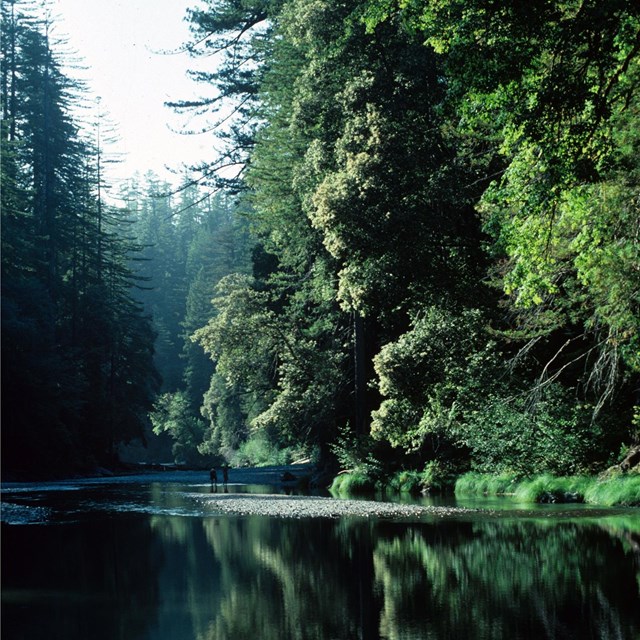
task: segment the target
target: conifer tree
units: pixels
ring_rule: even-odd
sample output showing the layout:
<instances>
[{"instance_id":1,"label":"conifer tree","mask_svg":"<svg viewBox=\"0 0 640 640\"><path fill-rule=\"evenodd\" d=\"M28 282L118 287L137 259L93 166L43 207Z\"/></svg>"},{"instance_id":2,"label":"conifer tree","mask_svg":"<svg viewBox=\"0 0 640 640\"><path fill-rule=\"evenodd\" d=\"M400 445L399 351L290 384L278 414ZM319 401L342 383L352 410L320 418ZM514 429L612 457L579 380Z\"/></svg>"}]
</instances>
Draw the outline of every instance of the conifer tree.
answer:
<instances>
[{"instance_id":1,"label":"conifer tree","mask_svg":"<svg viewBox=\"0 0 640 640\"><path fill-rule=\"evenodd\" d=\"M66 75L51 40L52 23L46 14L25 15L16 3L2 2L3 17L12 19L2 44L3 70L3 111L8 117L2 136L3 158L2 224L3 228L2 283L3 331L3 460L6 469L67 473L75 465L114 464L116 444L141 432L152 399L155 376L151 360L152 336L148 321L129 296L132 280L126 263L135 247L126 239L121 217L103 202L100 145L91 145L82 135L69 107L80 86Z\"/></svg>"}]
</instances>

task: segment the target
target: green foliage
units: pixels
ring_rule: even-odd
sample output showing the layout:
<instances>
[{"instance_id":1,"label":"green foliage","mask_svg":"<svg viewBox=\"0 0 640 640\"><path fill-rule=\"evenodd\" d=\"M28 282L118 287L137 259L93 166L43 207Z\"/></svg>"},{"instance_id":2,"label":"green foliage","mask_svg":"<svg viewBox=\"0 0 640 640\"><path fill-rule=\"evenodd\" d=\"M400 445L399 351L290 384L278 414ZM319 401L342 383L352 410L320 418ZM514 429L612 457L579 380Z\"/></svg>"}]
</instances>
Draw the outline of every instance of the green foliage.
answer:
<instances>
[{"instance_id":1,"label":"green foliage","mask_svg":"<svg viewBox=\"0 0 640 640\"><path fill-rule=\"evenodd\" d=\"M616 425L615 417L604 413L594 420L592 406L576 403L572 392L557 385L549 385L540 391L536 398L525 396L506 398L488 394L484 403L468 413L463 427L459 432L460 442L471 450L474 469L486 472L498 472L502 470L511 470L522 474L548 471L552 473L579 473L601 468L609 461L609 453L615 441L625 437L626 429Z\"/></svg>"},{"instance_id":2,"label":"green foliage","mask_svg":"<svg viewBox=\"0 0 640 640\"><path fill-rule=\"evenodd\" d=\"M547 474L528 479L523 480L516 489L515 495L517 499L526 502L582 501L585 488L588 484L588 479L580 477L557 477Z\"/></svg>"},{"instance_id":3,"label":"green foliage","mask_svg":"<svg viewBox=\"0 0 640 640\"><path fill-rule=\"evenodd\" d=\"M453 489L459 471L456 463L433 460L426 463L423 470L420 475L420 480L423 491L429 493L440 493L449 491Z\"/></svg>"},{"instance_id":4,"label":"green foliage","mask_svg":"<svg viewBox=\"0 0 640 640\"><path fill-rule=\"evenodd\" d=\"M280 334L274 322L275 315L269 308L269 297L267 293L256 289L252 278L248 275L232 274L221 280L217 288L218 296L212 301L218 312L209 322L206 328L202 328L194 333L194 337L217 363L217 372L223 376L228 385L238 384L246 376L251 380L260 381L265 378L264 370L270 368L274 351L279 340L286 340Z\"/></svg>"},{"instance_id":5,"label":"green foliage","mask_svg":"<svg viewBox=\"0 0 640 640\"><path fill-rule=\"evenodd\" d=\"M426 310L413 324L412 328L397 340L384 346L374 360L380 391L384 399L379 409L373 413L372 433L375 437L388 439L393 446L399 446L411 452L425 446L436 448L441 440L448 441L462 428L464 408L480 402L498 369L498 355L484 333L482 312L475 310L466 310L460 315L435 307Z\"/></svg>"},{"instance_id":6,"label":"green foliage","mask_svg":"<svg viewBox=\"0 0 640 640\"><path fill-rule=\"evenodd\" d=\"M347 470L356 468L365 467L368 463L367 461L370 455L373 444L370 437L365 434L355 434L348 424L339 430L334 443L332 445L332 449L341 469Z\"/></svg>"},{"instance_id":7,"label":"green foliage","mask_svg":"<svg viewBox=\"0 0 640 640\"><path fill-rule=\"evenodd\" d=\"M364 434L356 434L346 425L339 430L335 441L332 445L332 453L336 458L342 470L339 474L335 476L329 490L336 495L365 494L381 488L385 473L382 465L375 455L375 447L370 435Z\"/></svg>"},{"instance_id":8,"label":"green foliage","mask_svg":"<svg viewBox=\"0 0 640 640\"><path fill-rule=\"evenodd\" d=\"M384 482L384 489L400 493L417 494L435 494L445 492L453 489L456 478L456 470L454 465L437 460L432 460L426 464L422 472L405 470L397 472Z\"/></svg>"},{"instance_id":9,"label":"green foliage","mask_svg":"<svg viewBox=\"0 0 640 640\"><path fill-rule=\"evenodd\" d=\"M445 112L456 118L447 122L459 142L457 161L487 167L476 202L492 240L488 247L494 260L492 275L505 294L511 311L504 336L519 343L539 361L529 384L557 381L576 391L577 405L592 404L594 416L619 395L628 410L630 389L637 383L639 343L638 216L638 93L640 13L636 3L624 0L608 3L530 3L506 2L490 7L481 0L446 0L442 2L369 0L364 7L363 18L370 32L381 34L384 26L398 19L421 36L436 56L446 78ZM585 438L584 416L573 415L567 397L550 413L561 412L559 430L566 433L576 424L578 441ZM399 424L408 410L405 398L386 408ZM497 400L498 421L504 423L510 410ZM481 423L490 428L492 417ZM525 451L514 454L524 459Z\"/></svg>"},{"instance_id":10,"label":"green foliage","mask_svg":"<svg viewBox=\"0 0 640 640\"><path fill-rule=\"evenodd\" d=\"M205 427L204 421L200 418L193 416L188 398L184 392L163 393L156 402L150 417L155 435L166 432L171 435L173 442L173 455L177 463L191 465L205 465L216 459L209 456L204 457L198 454L198 446L201 442Z\"/></svg>"},{"instance_id":11,"label":"green foliage","mask_svg":"<svg viewBox=\"0 0 640 640\"><path fill-rule=\"evenodd\" d=\"M398 313L439 298L438 292L448 288L452 301L463 295L467 275L482 261L477 254L477 229L463 193L458 190L459 183L473 178L449 163L454 153L442 129L438 107L443 95L435 59L417 40L395 25L381 30L378 38L368 38L353 25L341 44L340 56L349 55L349 75L333 95L339 125L330 156L320 144L311 148L307 161L318 163L318 150L323 149L327 171L305 204L305 212L315 228L320 230L325 248L339 264L337 297L343 308L378 318L394 327ZM334 46L326 50L331 56L337 56Z\"/></svg>"},{"instance_id":12,"label":"green foliage","mask_svg":"<svg viewBox=\"0 0 640 640\"><path fill-rule=\"evenodd\" d=\"M155 343L155 360L162 378L162 391L166 393L181 393L188 402L187 412L201 434L180 444L180 459L197 459L199 454L216 456L228 451L228 441L221 445L219 429L210 420L208 425L201 417L211 418L211 392L214 364L199 344L191 340L191 334L217 313L212 301L217 283L231 272L248 271L250 242L246 220L237 214L237 200L226 196L203 195L203 190L194 185L185 185L179 197L166 195L168 188L150 174L146 176L144 193L140 193L140 187L132 183L125 193L131 209L138 213L134 228L144 247L142 259L135 263L138 278L145 283L135 294L152 316L157 335ZM232 423L232 429L242 432L243 427L230 407L222 407L215 421ZM173 430L162 431L173 435Z\"/></svg>"},{"instance_id":13,"label":"green foliage","mask_svg":"<svg viewBox=\"0 0 640 640\"><path fill-rule=\"evenodd\" d=\"M611 478L592 483L586 488L584 494L586 503L599 504L611 506L617 505L640 506L640 474L629 475L616 478Z\"/></svg>"},{"instance_id":14,"label":"green foliage","mask_svg":"<svg viewBox=\"0 0 640 640\"><path fill-rule=\"evenodd\" d=\"M455 486L455 495L510 495L514 494L519 482L520 478L517 474L506 472L498 475L488 474L483 474L476 472L468 472L456 479Z\"/></svg>"},{"instance_id":15,"label":"green foliage","mask_svg":"<svg viewBox=\"0 0 640 640\"><path fill-rule=\"evenodd\" d=\"M283 303L279 288L263 289L252 277L236 274L221 280L214 303L218 313L205 327L195 332L194 336L216 363L216 378L207 397L211 405L207 410L212 417L226 406L237 406L238 397L242 398L240 409L244 424L279 435L281 446L311 447L321 439L321 431L331 424L334 398L340 378L341 356L331 348L331 325L316 315L311 306L306 307L311 313L305 318L301 315L295 295L289 299L287 313L276 313ZM329 347L324 350L318 349L318 343ZM221 423L221 431L230 432Z\"/></svg>"},{"instance_id":16,"label":"green foliage","mask_svg":"<svg viewBox=\"0 0 640 640\"><path fill-rule=\"evenodd\" d=\"M465 311L460 317L434 307L416 322L411 330L395 342L385 346L375 360L383 401L373 415L372 434L408 451L438 451L447 445L470 451L473 467L481 471L498 471L573 473L592 469L607 463L610 451L617 439L629 435L625 424L617 426L614 417L617 410L604 411L594 420L592 405L576 402L574 393L558 384L545 385L533 396L523 388L519 390L514 379L509 379L496 347L484 328L482 314L477 311Z\"/></svg>"},{"instance_id":17,"label":"green foliage","mask_svg":"<svg viewBox=\"0 0 640 640\"><path fill-rule=\"evenodd\" d=\"M387 484L387 488L392 491L400 493L419 494L423 489L419 472L403 470L396 473L390 477Z\"/></svg>"},{"instance_id":18,"label":"green foliage","mask_svg":"<svg viewBox=\"0 0 640 640\"><path fill-rule=\"evenodd\" d=\"M633 410L633 414L631 422L632 424L632 430L633 428L632 434L633 438L637 440L640 435L640 405L634 405Z\"/></svg>"},{"instance_id":19,"label":"green foliage","mask_svg":"<svg viewBox=\"0 0 640 640\"><path fill-rule=\"evenodd\" d=\"M631 434L631 394L637 382L639 344L638 215L638 10L627 0L605 3L487 3L482 0L406 1L402 0L237 2L225 0L192 12L195 50L222 47L224 65L199 79L215 86L219 97L183 106L206 107L226 98L237 106L234 123L221 137L233 150L226 158L243 166L242 201L255 242L252 277L243 270L221 279L208 269L204 244L192 256L206 267L192 283L188 328L214 366L203 410L209 423L200 449L232 455L262 431L267 443L332 449L340 464L374 484L394 456L409 454L416 469L433 464L419 479L408 472L396 485L439 484L449 461L467 458L476 471L579 473L602 466ZM214 282L218 282L212 316L196 311ZM347 422L360 433L354 438L338 433Z\"/></svg>"},{"instance_id":20,"label":"green foliage","mask_svg":"<svg viewBox=\"0 0 640 640\"><path fill-rule=\"evenodd\" d=\"M517 3L506 3L497 11L487 11L482 2L454 2L416 3L409 10L417 28L425 31L427 42L445 57L454 93L486 112L489 97L498 102L508 119L496 121L502 125L502 150L508 165L503 177L484 193L480 206L496 239L495 254L505 253L508 259L502 272L504 289L521 311L521 326L547 333L561 327L580 327L593 336L594 345L581 356L592 367L589 382L606 398L613 393L611 381L620 358L632 371L638 371L639 331L637 305L639 298L637 229L640 222L637 203L638 43L640 16L637 7L627 1L579 6L556 3L525 8Z\"/></svg>"},{"instance_id":21,"label":"green foliage","mask_svg":"<svg viewBox=\"0 0 640 640\"><path fill-rule=\"evenodd\" d=\"M235 467L248 466L288 465L298 457L295 450L291 448L283 448L276 442L270 441L267 434L263 431L258 431L253 434L232 453L230 459L230 464Z\"/></svg>"},{"instance_id":22,"label":"green foliage","mask_svg":"<svg viewBox=\"0 0 640 640\"><path fill-rule=\"evenodd\" d=\"M481 204L492 228L500 228L497 245L514 259L504 278L504 287L522 313L536 309L543 321L534 325L537 330L548 332L564 325L582 322L586 332L596 332L602 363L614 350L633 371L638 368L640 322L635 308L640 295L640 284L635 267L640 257L635 231L640 223L640 211L633 195L637 189L628 184L629 178L613 176L596 184L559 189L548 184L538 187L557 196L544 195L543 211L533 201L532 186L547 170L532 144L528 150L522 148L512 162L502 182L486 191Z\"/></svg>"}]
</instances>

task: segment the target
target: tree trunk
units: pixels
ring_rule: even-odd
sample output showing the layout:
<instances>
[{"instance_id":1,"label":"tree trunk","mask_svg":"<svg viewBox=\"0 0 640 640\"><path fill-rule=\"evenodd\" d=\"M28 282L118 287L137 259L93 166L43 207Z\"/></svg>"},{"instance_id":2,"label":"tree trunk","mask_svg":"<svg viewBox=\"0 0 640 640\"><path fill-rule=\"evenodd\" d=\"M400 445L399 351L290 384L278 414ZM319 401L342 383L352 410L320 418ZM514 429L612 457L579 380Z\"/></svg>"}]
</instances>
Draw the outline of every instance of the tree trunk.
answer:
<instances>
[{"instance_id":1,"label":"tree trunk","mask_svg":"<svg viewBox=\"0 0 640 640\"><path fill-rule=\"evenodd\" d=\"M366 355L365 320L358 312L354 312L354 337L355 385L355 433L359 435L366 433L366 414L367 396Z\"/></svg>"}]
</instances>

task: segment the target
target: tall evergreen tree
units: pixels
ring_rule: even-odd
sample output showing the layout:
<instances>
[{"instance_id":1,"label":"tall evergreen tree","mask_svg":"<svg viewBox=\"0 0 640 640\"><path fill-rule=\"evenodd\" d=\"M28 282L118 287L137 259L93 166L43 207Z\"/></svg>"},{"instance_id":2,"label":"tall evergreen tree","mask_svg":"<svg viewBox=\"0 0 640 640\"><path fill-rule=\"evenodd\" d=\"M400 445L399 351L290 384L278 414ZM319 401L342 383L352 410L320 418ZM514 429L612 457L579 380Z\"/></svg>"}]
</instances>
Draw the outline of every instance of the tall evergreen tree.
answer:
<instances>
[{"instance_id":1,"label":"tall evergreen tree","mask_svg":"<svg viewBox=\"0 0 640 640\"><path fill-rule=\"evenodd\" d=\"M102 149L84 140L69 108L79 86L64 74L49 36L52 27L48 17L26 16L15 2L2 2L3 18L10 20L2 46L3 70L3 111L7 117L2 137L3 159L2 221L3 225L2 285L3 319L3 465L6 470L68 471L75 465L114 463L116 443L140 433L153 395L154 372L151 361L151 335L149 323L129 295L131 275L125 264L131 250L116 215L103 202L100 166Z\"/></svg>"}]
</instances>

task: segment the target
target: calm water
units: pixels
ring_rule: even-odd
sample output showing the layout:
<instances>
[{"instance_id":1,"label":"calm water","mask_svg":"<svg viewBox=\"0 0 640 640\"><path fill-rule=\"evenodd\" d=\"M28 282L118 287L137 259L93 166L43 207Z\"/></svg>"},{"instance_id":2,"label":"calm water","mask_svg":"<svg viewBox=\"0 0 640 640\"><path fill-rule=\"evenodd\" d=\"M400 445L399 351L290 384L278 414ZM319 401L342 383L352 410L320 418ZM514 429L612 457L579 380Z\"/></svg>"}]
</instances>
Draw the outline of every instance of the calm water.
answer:
<instances>
[{"instance_id":1,"label":"calm water","mask_svg":"<svg viewBox=\"0 0 640 640\"><path fill-rule=\"evenodd\" d=\"M2 520L2 639L244 640L451 639L640 639L640 511L545 507L523 510L508 502L483 503L488 510L449 518L429 516L410 521L370 519L293 519L222 515L204 511L193 495L211 490L202 474L170 473L114 480L3 486ZM270 488L231 484L228 492L269 492Z\"/></svg>"}]
</instances>

